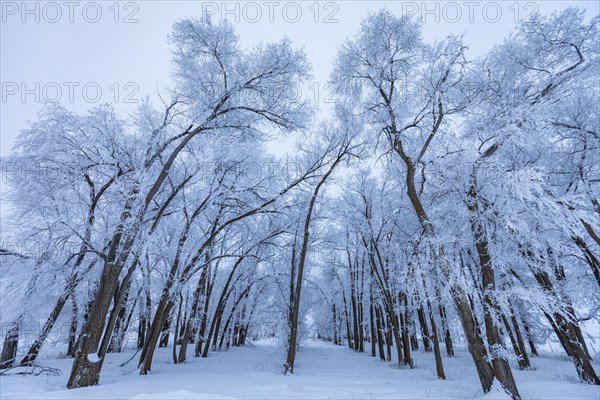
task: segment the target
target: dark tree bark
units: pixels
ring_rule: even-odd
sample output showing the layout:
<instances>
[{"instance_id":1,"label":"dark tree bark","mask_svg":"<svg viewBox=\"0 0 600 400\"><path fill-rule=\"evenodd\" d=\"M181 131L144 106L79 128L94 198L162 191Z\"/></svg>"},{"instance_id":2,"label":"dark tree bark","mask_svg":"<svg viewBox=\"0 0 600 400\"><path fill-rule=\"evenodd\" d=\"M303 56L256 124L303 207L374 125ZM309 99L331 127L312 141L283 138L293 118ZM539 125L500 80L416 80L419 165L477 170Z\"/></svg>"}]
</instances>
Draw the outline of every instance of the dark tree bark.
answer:
<instances>
[{"instance_id":1,"label":"dark tree bark","mask_svg":"<svg viewBox=\"0 0 600 400\"><path fill-rule=\"evenodd\" d=\"M448 357L454 357L454 352L451 334L449 328L447 321L446 310L444 305L440 301L439 307L440 319L442 327L444 334L444 340L446 348L446 352Z\"/></svg>"},{"instance_id":2,"label":"dark tree bark","mask_svg":"<svg viewBox=\"0 0 600 400\"><path fill-rule=\"evenodd\" d=\"M168 315L165 319L163 325L160 336L159 344L159 348L166 348L168 345L170 335L171 315Z\"/></svg>"},{"instance_id":3,"label":"dark tree bark","mask_svg":"<svg viewBox=\"0 0 600 400\"><path fill-rule=\"evenodd\" d=\"M178 364L177 350L177 344L179 336L180 325L181 321L181 316L183 303L183 299L181 294L180 293L179 305L177 313L175 327L173 344L172 351L172 356L173 362L174 364Z\"/></svg>"},{"instance_id":4,"label":"dark tree bark","mask_svg":"<svg viewBox=\"0 0 600 400\"><path fill-rule=\"evenodd\" d=\"M401 327L402 335L403 353L404 359L404 364L408 365L413 369L413 362L411 357L410 338L408 320L409 322L408 313L408 300L405 292L401 292L399 296L400 316Z\"/></svg>"},{"instance_id":5,"label":"dark tree bark","mask_svg":"<svg viewBox=\"0 0 600 400\"><path fill-rule=\"evenodd\" d=\"M119 306L112 311L114 312L118 309L111 338L108 347L107 352L121 352L126 332L126 327L127 309L126 305L128 301L131 287L131 281L129 278L129 282L125 282L123 287L124 293L118 293L118 296L122 296L122 299L116 298L115 301L115 305L119 304Z\"/></svg>"},{"instance_id":6,"label":"dark tree bark","mask_svg":"<svg viewBox=\"0 0 600 400\"><path fill-rule=\"evenodd\" d=\"M376 357L376 344L378 340L376 332L377 329L374 323L374 315L373 294L371 289L370 299L369 316L370 327L371 345L371 355L372 357Z\"/></svg>"},{"instance_id":7,"label":"dark tree bark","mask_svg":"<svg viewBox=\"0 0 600 400\"><path fill-rule=\"evenodd\" d=\"M439 342L435 320L433 310L428 299L427 306L429 311L429 315L431 326L431 340L433 344L434 354L438 379L444 380L446 379L444 371L440 348L439 346Z\"/></svg>"},{"instance_id":8,"label":"dark tree bark","mask_svg":"<svg viewBox=\"0 0 600 400\"><path fill-rule=\"evenodd\" d=\"M574 237L575 242L582 252L587 263L590 267L598 285L600 288L600 260L594 255L585 242L581 237Z\"/></svg>"},{"instance_id":9,"label":"dark tree bark","mask_svg":"<svg viewBox=\"0 0 600 400\"><path fill-rule=\"evenodd\" d=\"M531 367L530 361L526 350L525 345L521 331L514 311L512 306L510 306L510 311L512 326L517 342L517 344L524 359L523 364L523 369L530 369Z\"/></svg>"},{"instance_id":10,"label":"dark tree bark","mask_svg":"<svg viewBox=\"0 0 600 400\"><path fill-rule=\"evenodd\" d=\"M359 325L356 297L356 268L358 268L358 260L356 259L352 262L349 252L348 257L349 267L351 270L351 282L350 286L351 290L350 294L351 298L351 302L353 321L353 335L354 341L353 350L358 351L360 346Z\"/></svg>"},{"instance_id":11,"label":"dark tree bark","mask_svg":"<svg viewBox=\"0 0 600 400\"><path fill-rule=\"evenodd\" d=\"M383 326L381 313L379 305L375 305L375 312L377 331L377 343L379 352L380 360L385 361L386 359L384 347L384 337L385 327Z\"/></svg>"},{"instance_id":12,"label":"dark tree bark","mask_svg":"<svg viewBox=\"0 0 600 400\"><path fill-rule=\"evenodd\" d=\"M0 357L0 369L10 368L14 364L16 356L18 345L21 322L19 317L16 322L12 323L7 332L4 338L2 350Z\"/></svg>"},{"instance_id":13,"label":"dark tree bark","mask_svg":"<svg viewBox=\"0 0 600 400\"><path fill-rule=\"evenodd\" d=\"M526 353L524 356L517 342L515 335L514 335L508 320L504 314L502 314L502 318L506 332L508 335L515 354L518 360L519 370L529 369L529 363Z\"/></svg>"},{"instance_id":14,"label":"dark tree bark","mask_svg":"<svg viewBox=\"0 0 600 400\"><path fill-rule=\"evenodd\" d=\"M424 295L428 311L429 320L431 325L431 343L433 348L435 361L436 365L436 372L439 379L444 380L446 379L441 355L440 346L440 342L437 331L437 326L435 321L434 310L431 304L430 296L428 292L427 293L428 288L423 274L421 273L420 275L424 291ZM420 307L424 314L423 306ZM427 326L424 319L425 326Z\"/></svg>"},{"instance_id":15,"label":"dark tree bark","mask_svg":"<svg viewBox=\"0 0 600 400\"><path fill-rule=\"evenodd\" d=\"M348 347L351 349L353 348L353 344L351 331L350 326L350 322L347 303L345 294L346 293L342 292L342 295L344 307L344 312L346 325L347 343Z\"/></svg>"},{"instance_id":16,"label":"dark tree bark","mask_svg":"<svg viewBox=\"0 0 600 400\"><path fill-rule=\"evenodd\" d=\"M23 358L20 363L21 366L31 366L37 357L42 346L47 337L54 326L62 310L74 288L70 289L70 282L65 289L50 314L50 315L44 324L40 333L33 343L30 347L27 353Z\"/></svg>"},{"instance_id":17,"label":"dark tree bark","mask_svg":"<svg viewBox=\"0 0 600 400\"><path fill-rule=\"evenodd\" d=\"M69 358L73 358L75 356L77 332L78 328L78 308L76 299L75 299L74 294L71 298L72 309L71 316L71 320L69 328L68 339L68 343L66 356Z\"/></svg>"},{"instance_id":18,"label":"dark tree bark","mask_svg":"<svg viewBox=\"0 0 600 400\"><path fill-rule=\"evenodd\" d=\"M600 380L594 371L591 359L584 343L581 342L581 335L577 325L574 321L573 316L567 317L557 310L552 315L544 313L549 322L566 352L573 361L580 379L584 382L591 384L600 385ZM559 297L554 288L549 276L546 272L532 268L534 276L540 285L548 294L551 298L558 299Z\"/></svg>"},{"instance_id":19,"label":"dark tree bark","mask_svg":"<svg viewBox=\"0 0 600 400\"><path fill-rule=\"evenodd\" d=\"M149 291L146 291L145 296L145 303L143 307L140 311L138 326L137 350L139 350L143 348L146 338L146 334L150 327L149 324L149 318L151 311L151 299Z\"/></svg>"},{"instance_id":20,"label":"dark tree bark","mask_svg":"<svg viewBox=\"0 0 600 400\"><path fill-rule=\"evenodd\" d=\"M364 330L365 332L363 321L364 321L363 308L362 300L362 296L360 296L361 298L358 304L358 310L359 332L359 347L358 351L362 353L363 351L364 353L364 345L365 339Z\"/></svg>"},{"instance_id":21,"label":"dark tree bark","mask_svg":"<svg viewBox=\"0 0 600 400\"><path fill-rule=\"evenodd\" d=\"M385 325L387 329L386 332L386 350L387 348L386 357L387 362L391 362L392 358L391 352L392 354L391 348L394 339L393 336L392 328L390 320L388 315ZM401 356L401 354L398 358L398 364L400 364Z\"/></svg>"},{"instance_id":22,"label":"dark tree bark","mask_svg":"<svg viewBox=\"0 0 600 400\"><path fill-rule=\"evenodd\" d=\"M209 286L210 275L210 265L207 271L207 275L205 276L201 286L201 294L203 294L204 298L202 305L202 313L200 319L200 326L198 331L198 335L197 342L195 348L195 357L199 357L202 353L203 349L203 345L206 340L206 330L208 327L208 314L210 303L212 291L212 285Z\"/></svg>"},{"instance_id":23,"label":"dark tree bark","mask_svg":"<svg viewBox=\"0 0 600 400\"><path fill-rule=\"evenodd\" d=\"M237 308L246 296L254 283L250 283L241 293L236 299L234 298L235 301L232 306L232 309L227 319L221 335L221 340L220 338L219 344L217 348L220 352L223 347L223 343L229 343L229 337L231 334L231 323L232 319L236 313ZM215 336L215 344L216 342L217 336Z\"/></svg>"},{"instance_id":24,"label":"dark tree bark","mask_svg":"<svg viewBox=\"0 0 600 400\"><path fill-rule=\"evenodd\" d=\"M539 356L533 340L533 336L529 328L529 326L526 322L523 316L522 319L523 325L527 338L531 353L535 356Z\"/></svg>"},{"instance_id":25,"label":"dark tree bark","mask_svg":"<svg viewBox=\"0 0 600 400\"><path fill-rule=\"evenodd\" d=\"M338 335L337 314L336 306L334 301L332 301L332 319L333 341L334 345L339 345L340 343Z\"/></svg>"},{"instance_id":26,"label":"dark tree bark","mask_svg":"<svg viewBox=\"0 0 600 400\"><path fill-rule=\"evenodd\" d=\"M417 311L418 318L420 326L422 339L425 352L431 352L431 347L430 342L429 331L425 317L425 314L422 306L421 305Z\"/></svg>"}]
</instances>

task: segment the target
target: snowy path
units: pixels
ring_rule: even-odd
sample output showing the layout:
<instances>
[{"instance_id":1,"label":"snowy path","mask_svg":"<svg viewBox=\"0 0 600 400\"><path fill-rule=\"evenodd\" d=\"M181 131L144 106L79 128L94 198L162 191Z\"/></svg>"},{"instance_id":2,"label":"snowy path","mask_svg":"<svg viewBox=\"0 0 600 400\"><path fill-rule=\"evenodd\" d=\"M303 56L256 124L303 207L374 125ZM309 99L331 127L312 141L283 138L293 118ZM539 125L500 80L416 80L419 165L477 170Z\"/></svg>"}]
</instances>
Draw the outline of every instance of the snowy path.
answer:
<instances>
[{"instance_id":1,"label":"snowy path","mask_svg":"<svg viewBox=\"0 0 600 400\"><path fill-rule=\"evenodd\" d=\"M337 347L324 343L311 343L303 346L298 354L295 376L281 375L283 355L278 347L268 343L258 343L254 348L250 346L221 353L214 353L207 359L192 359L184 365L171 365L170 350L159 349L154 365L152 376L139 376L135 368L136 358L125 367L117 367L121 362L131 357L132 352L109 356L102 374L100 386L66 391L65 385L72 360L42 360L41 364L59 368L63 371L63 376L9 376L0 378L0 399L173 399L223 399L227 398L288 399L378 399L481 398L481 391L470 357L464 350L454 359L444 359L447 381L436 380L432 353L415 352L415 369L397 369L366 354L357 354L344 347ZM556 355L533 358L534 371L514 371L523 399L600 399L600 388L578 383L571 363ZM496 392L488 394L485 399L504 398L503 393Z\"/></svg>"}]
</instances>

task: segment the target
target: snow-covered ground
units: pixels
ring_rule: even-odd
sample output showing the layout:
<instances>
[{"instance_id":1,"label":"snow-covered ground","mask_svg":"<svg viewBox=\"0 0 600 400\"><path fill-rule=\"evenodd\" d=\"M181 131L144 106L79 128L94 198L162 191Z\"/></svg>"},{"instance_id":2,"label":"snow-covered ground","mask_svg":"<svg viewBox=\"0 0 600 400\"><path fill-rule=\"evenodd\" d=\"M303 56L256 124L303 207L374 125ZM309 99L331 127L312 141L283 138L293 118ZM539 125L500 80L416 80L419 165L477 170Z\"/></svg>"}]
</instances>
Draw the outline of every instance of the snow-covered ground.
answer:
<instances>
[{"instance_id":1,"label":"snow-covered ground","mask_svg":"<svg viewBox=\"0 0 600 400\"><path fill-rule=\"evenodd\" d=\"M506 398L505 394L497 390L483 396L477 379L476 372L469 355L466 351L460 351L457 357L450 359L444 358L447 381L436 380L433 353L414 352L415 369L399 369L366 354L358 354L346 348L319 342L305 344L298 353L294 375L283 375L281 371L284 357L279 348L271 343L262 342L242 348L234 348L227 352L212 353L208 359L192 358L184 365L172 365L170 349L158 349L151 376L139 376L136 369L137 357L124 367L118 366L133 355L132 351L109 355L102 372L100 386L71 390L65 388L72 359L42 359L39 364L62 369L63 376L0 376L0 399L223 399L227 398L258 399L391 399L482 398L487 399ZM600 387L580 384L572 363L563 356L548 353L532 359L533 371L514 371L517 383L523 399L600 399Z\"/></svg>"}]
</instances>

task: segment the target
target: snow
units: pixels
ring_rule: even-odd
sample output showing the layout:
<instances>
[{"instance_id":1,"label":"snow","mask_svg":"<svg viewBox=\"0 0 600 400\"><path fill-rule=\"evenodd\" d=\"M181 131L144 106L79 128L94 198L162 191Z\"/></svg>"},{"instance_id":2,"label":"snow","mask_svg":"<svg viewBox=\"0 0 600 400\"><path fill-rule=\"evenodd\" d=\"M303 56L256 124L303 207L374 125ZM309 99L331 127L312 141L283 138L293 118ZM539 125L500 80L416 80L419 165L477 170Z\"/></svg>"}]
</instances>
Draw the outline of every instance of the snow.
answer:
<instances>
[{"instance_id":1,"label":"snow","mask_svg":"<svg viewBox=\"0 0 600 400\"><path fill-rule=\"evenodd\" d=\"M351 398L374 399L465 399L498 400L508 398L497 382L492 391L483 395L470 355L464 350L459 350L457 357L443 359L448 380L443 381L436 379L433 353L414 352L415 369L397 368L367 354L356 353L344 347L319 342L307 343L298 352L294 375L282 375L284 354L278 346L266 341L241 348L232 348L229 352L213 353L207 358L190 358L186 364L172 365L171 349L158 349L150 376L139 376L136 367L137 356L123 368L118 366L133 355L133 349L120 354L107 354L99 386L70 390L65 387L72 359L40 359L39 365L61 368L63 376L0 376L0 399L172 399L304 399ZM513 365L513 371L522 399L600 399L600 387L579 383L573 364L562 355L543 352L541 357L532 357L533 371L520 371Z\"/></svg>"},{"instance_id":2,"label":"snow","mask_svg":"<svg viewBox=\"0 0 600 400\"><path fill-rule=\"evenodd\" d=\"M205 399L209 400L216 399L233 399L232 397L228 397L220 395L211 394L194 392L189 391L185 390L176 390L178 391L170 392L159 393L149 394L141 394L130 398L130 400L151 400L180 399L198 400Z\"/></svg>"},{"instance_id":3,"label":"snow","mask_svg":"<svg viewBox=\"0 0 600 400\"><path fill-rule=\"evenodd\" d=\"M100 359L97 353L89 353L87 357L90 362L94 363L100 361Z\"/></svg>"},{"instance_id":4,"label":"snow","mask_svg":"<svg viewBox=\"0 0 600 400\"><path fill-rule=\"evenodd\" d=\"M511 400L511 396L503 389L500 383L496 380L494 380L493 385L490 391L480 397L483 400Z\"/></svg>"}]
</instances>

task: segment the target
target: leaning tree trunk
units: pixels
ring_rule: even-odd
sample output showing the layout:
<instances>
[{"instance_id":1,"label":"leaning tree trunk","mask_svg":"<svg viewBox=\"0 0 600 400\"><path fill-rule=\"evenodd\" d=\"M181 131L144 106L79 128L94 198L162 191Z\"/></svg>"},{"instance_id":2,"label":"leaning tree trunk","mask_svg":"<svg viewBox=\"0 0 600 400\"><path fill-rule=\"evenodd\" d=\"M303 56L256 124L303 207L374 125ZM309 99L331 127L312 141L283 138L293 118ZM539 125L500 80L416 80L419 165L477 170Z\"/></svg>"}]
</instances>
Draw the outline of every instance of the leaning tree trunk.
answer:
<instances>
[{"instance_id":1,"label":"leaning tree trunk","mask_svg":"<svg viewBox=\"0 0 600 400\"><path fill-rule=\"evenodd\" d=\"M21 366L31 366L37 357L42 346L56 322L69 298L73 293L77 285L80 280L77 273L73 271L62 293L51 312L40 332L29 349L27 353L23 358L20 363ZM81 263L79 262L75 268Z\"/></svg>"},{"instance_id":2,"label":"leaning tree trunk","mask_svg":"<svg viewBox=\"0 0 600 400\"><path fill-rule=\"evenodd\" d=\"M139 362L140 374L145 376L151 369L154 352L156 348L161 335L165 320L167 319L171 310L174 305L172 301L170 300L158 305L161 307L156 312L151 325L147 333L147 337L143 347Z\"/></svg>"},{"instance_id":3,"label":"leaning tree trunk","mask_svg":"<svg viewBox=\"0 0 600 400\"><path fill-rule=\"evenodd\" d=\"M599 287L600 287L600 260L594 255L585 242L581 237L574 237L575 242L582 252L586 261L592 270L594 276Z\"/></svg>"},{"instance_id":4,"label":"leaning tree trunk","mask_svg":"<svg viewBox=\"0 0 600 400\"><path fill-rule=\"evenodd\" d=\"M586 383L600 385L600 379L595 373L589 353L586 350L585 344L581 342L581 338L578 332L578 328L572 318L565 317L561 312L556 311L551 315L544 311L545 318L547 318L568 356L573 360L578 374L581 380ZM548 275L545 271L536 270L532 268L534 276L542 288L548 293L550 297L559 300L559 297Z\"/></svg>"},{"instance_id":5,"label":"leaning tree trunk","mask_svg":"<svg viewBox=\"0 0 600 400\"><path fill-rule=\"evenodd\" d=\"M531 366L530 361L528 356L523 338L520 327L517 320L514 310L512 306L509 301L509 309L512 325L517 343L517 344L524 359L524 369L529 369Z\"/></svg>"},{"instance_id":6,"label":"leaning tree trunk","mask_svg":"<svg viewBox=\"0 0 600 400\"><path fill-rule=\"evenodd\" d=\"M531 332L529 326L522 315L521 314L521 318L525 332L531 352L533 356L539 356L539 355L535 346L533 334Z\"/></svg>"},{"instance_id":7,"label":"leaning tree trunk","mask_svg":"<svg viewBox=\"0 0 600 400\"><path fill-rule=\"evenodd\" d=\"M502 319L505 328L508 335L515 354L518 360L519 369L524 370L529 368L529 361L527 355L523 353L521 348L517 342L513 329L510 325L508 320L504 314L502 314Z\"/></svg>"}]
</instances>

